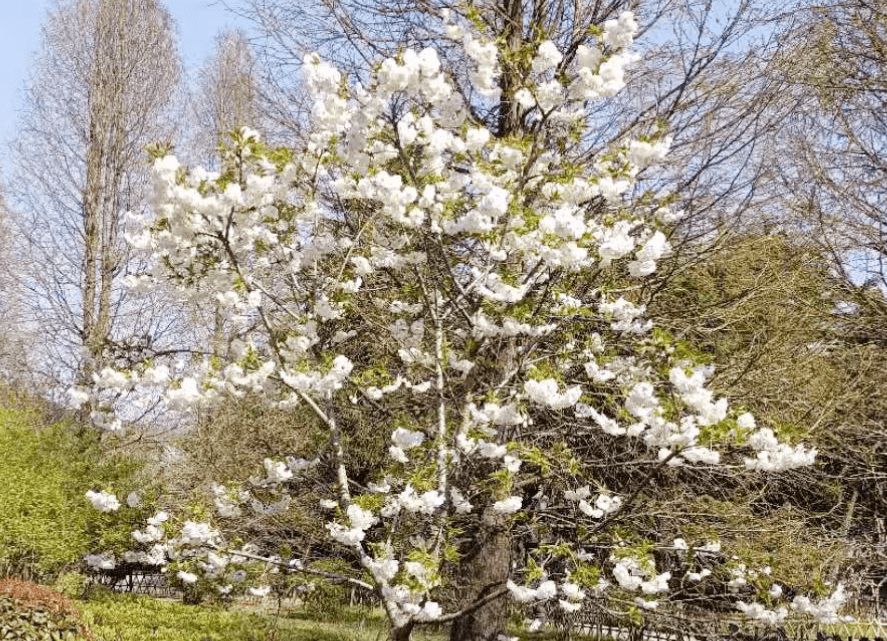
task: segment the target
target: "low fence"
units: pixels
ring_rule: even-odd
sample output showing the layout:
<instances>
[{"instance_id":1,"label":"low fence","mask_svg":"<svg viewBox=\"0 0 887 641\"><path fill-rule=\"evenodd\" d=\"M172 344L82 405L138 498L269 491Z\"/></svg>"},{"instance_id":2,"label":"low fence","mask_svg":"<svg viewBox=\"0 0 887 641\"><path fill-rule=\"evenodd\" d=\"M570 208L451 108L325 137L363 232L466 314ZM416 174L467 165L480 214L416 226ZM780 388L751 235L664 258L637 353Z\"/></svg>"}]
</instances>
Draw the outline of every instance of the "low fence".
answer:
<instances>
[{"instance_id":1,"label":"low fence","mask_svg":"<svg viewBox=\"0 0 887 641\"><path fill-rule=\"evenodd\" d=\"M565 614L556 606L546 608L548 617L562 633L563 639L578 634L594 639L618 641L885 641L887 637L887 620L870 610L856 607L854 620L832 623L818 623L805 618L790 618L777 628L753 624L740 614L725 610L716 613L692 606L685 611L643 611L639 619L631 620L617 612L609 611L605 601L574 615Z\"/></svg>"},{"instance_id":2,"label":"low fence","mask_svg":"<svg viewBox=\"0 0 887 641\"><path fill-rule=\"evenodd\" d=\"M613 641L771 641L885 641L887 637L887 622L879 621L865 621L861 622L822 625L827 631L803 622L788 622L778 630L762 629L756 633L740 632L736 631L713 637L698 637L691 634L687 635L636 627L625 628L602 625L579 625L571 632L583 634L594 639L605 639Z\"/></svg>"},{"instance_id":3,"label":"low fence","mask_svg":"<svg viewBox=\"0 0 887 641\"><path fill-rule=\"evenodd\" d=\"M171 598L178 598L182 596L182 592L176 587L169 585L166 575L157 571L155 567L151 566L147 567L122 565L112 570L104 570L92 576L95 582L117 592L139 594L156 597Z\"/></svg>"}]
</instances>

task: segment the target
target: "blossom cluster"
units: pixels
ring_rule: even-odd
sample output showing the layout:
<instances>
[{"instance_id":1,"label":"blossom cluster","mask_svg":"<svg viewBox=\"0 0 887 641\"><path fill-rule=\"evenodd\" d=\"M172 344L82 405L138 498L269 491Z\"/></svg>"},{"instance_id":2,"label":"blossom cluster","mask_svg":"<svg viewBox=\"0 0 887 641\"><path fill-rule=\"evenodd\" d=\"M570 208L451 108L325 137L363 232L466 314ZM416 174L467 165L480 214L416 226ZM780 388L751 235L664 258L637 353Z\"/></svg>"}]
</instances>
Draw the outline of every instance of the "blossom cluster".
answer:
<instances>
[{"instance_id":1,"label":"blossom cluster","mask_svg":"<svg viewBox=\"0 0 887 641\"><path fill-rule=\"evenodd\" d=\"M96 492L96 491L91 490L86 492L86 498L90 501L94 508L102 512L112 512L117 510L121 506L116 496L105 491Z\"/></svg>"}]
</instances>

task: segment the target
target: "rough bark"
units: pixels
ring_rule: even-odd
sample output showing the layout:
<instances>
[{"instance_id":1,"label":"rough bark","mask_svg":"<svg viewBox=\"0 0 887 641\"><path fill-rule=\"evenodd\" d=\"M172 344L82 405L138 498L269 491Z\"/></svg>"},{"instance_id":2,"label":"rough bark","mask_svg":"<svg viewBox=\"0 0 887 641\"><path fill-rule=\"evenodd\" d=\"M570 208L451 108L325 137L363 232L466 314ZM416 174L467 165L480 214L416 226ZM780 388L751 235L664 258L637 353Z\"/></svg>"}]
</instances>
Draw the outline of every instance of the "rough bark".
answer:
<instances>
[{"instance_id":1,"label":"rough bark","mask_svg":"<svg viewBox=\"0 0 887 641\"><path fill-rule=\"evenodd\" d=\"M503 66L503 71L500 77L500 86L502 93L499 108L497 132L498 137L506 137L520 133L521 125L519 106L513 98L514 93L521 87L522 70L515 67L516 62L505 60ZM523 42L523 0L505 0L503 7L503 24L502 37L511 52L518 52Z\"/></svg>"},{"instance_id":2,"label":"rough bark","mask_svg":"<svg viewBox=\"0 0 887 641\"><path fill-rule=\"evenodd\" d=\"M466 596L462 605L467 606L502 587L509 577L511 561L511 533L502 517L496 515L488 508L476 537L470 544L470 549L465 550L460 570L460 591ZM494 600L458 618L453 622L450 633L450 641L496 641L498 635L505 632L506 616L505 597Z\"/></svg>"}]
</instances>

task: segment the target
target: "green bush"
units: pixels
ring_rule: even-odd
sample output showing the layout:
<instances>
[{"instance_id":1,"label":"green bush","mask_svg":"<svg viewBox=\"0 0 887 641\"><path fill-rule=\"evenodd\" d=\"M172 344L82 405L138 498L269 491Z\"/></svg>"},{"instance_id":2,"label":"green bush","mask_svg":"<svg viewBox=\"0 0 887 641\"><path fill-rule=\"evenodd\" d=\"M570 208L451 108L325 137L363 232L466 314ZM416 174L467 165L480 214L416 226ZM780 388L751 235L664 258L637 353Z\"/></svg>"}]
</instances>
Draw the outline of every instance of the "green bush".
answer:
<instances>
[{"instance_id":1,"label":"green bush","mask_svg":"<svg viewBox=\"0 0 887 641\"><path fill-rule=\"evenodd\" d=\"M53 584L53 588L60 593L70 598L83 598L86 594L89 578L85 574L74 571L65 572L58 577Z\"/></svg>"},{"instance_id":2,"label":"green bush","mask_svg":"<svg viewBox=\"0 0 887 641\"><path fill-rule=\"evenodd\" d=\"M0 409L0 564L5 565L14 573L24 571L43 577L54 575L66 567L79 563L84 554L105 547L106 541L129 536L130 524L122 524L108 531L109 518L93 509L84 496L88 489L105 486L117 489L133 486L137 466L133 461L117 458L103 459L97 434L90 431L77 429L70 424L40 425L39 416L23 411Z\"/></svg>"},{"instance_id":3,"label":"green bush","mask_svg":"<svg viewBox=\"0 0 887 641\"><path fill-rule=\"evenodd\" d=\"M80 613L65 596L44 586L24 581L10 580L1 580L0 585L0 639L12 641L73 641L77 639L91 639L89 632L79 621Z\"/></svg>"},{"instance_id":4,"label":"green bush","mask_svg":"<svg viewBox=\"0 0 887 641\"><path fill-rule=\"evenodd\" d=\"M299 593L306 616L312 619L320 621L340 621L346 608L346 597L342 586L322 581L313 581L305 583L304 590Z\"/></svg>"},{"instance_id":5,"label":"green bush","mask_svg":"<svg viewBox=\"0 0 887 641\"><path fill-rule=\"evenodd\" d=\"M8 596L0 596L0 638L12 641L47 641L76 640L81 631L80 626L72 619L64 614L54 613L44 605L38 605L19 601Z\"/></svg>"},{"instance_id":6,"label":"green bush","mask_svg":"<svg viewBox=\"0 0 887 641\"><path fill-rule=\"evenodd\" d=\"M334 583L324 579L298 574L290 574L281 577L281 587L285 593L294 594L301 602L302 609L306 617L313 620L326 622L341 621L348 607L350 589L339 583ZM311 569L346 575L353 570L351 565L343 559L329 559L321 561L316 561L310 565Z\"/></svg>"}]
</instances>

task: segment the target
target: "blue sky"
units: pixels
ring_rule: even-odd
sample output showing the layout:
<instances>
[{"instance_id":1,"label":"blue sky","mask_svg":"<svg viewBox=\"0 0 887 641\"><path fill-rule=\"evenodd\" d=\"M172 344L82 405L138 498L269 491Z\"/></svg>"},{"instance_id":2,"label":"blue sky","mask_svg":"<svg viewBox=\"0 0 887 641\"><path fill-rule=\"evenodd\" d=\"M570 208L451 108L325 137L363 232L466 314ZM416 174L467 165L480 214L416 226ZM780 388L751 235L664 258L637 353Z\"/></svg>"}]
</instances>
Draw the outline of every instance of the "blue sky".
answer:
<instances>
[{"instance_id":1,"label":"blue sky","mask_svg":"<svg viewBox=\"0 0 887 641\"><path fill-rule=\"evenodd\" d=\"M0 0L2 15L0 19L0 146L14 135L21 95L31 58L39 48L41 23L49 8L54 4L53 0ZM215 36L224 27L238 24L236 18L212 0L166 0L165 4L177 22L180 50L188 67L199 65L212 51ZM6 155L0 151L0 157Z\"/></svg>"}]
</instances>

